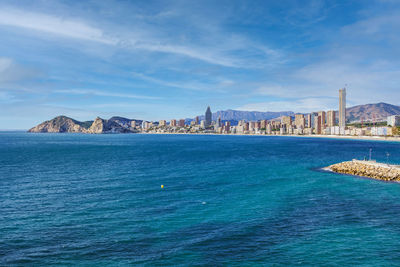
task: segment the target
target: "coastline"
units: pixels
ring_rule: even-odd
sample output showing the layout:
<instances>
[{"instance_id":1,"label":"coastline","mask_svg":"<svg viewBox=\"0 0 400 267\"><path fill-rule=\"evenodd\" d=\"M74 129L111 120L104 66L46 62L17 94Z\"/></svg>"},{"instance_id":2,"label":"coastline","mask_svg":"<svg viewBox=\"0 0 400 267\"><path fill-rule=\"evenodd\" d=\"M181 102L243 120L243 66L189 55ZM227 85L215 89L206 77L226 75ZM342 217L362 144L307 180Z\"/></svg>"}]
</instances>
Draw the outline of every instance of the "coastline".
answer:
<instances>
[{"instance_id":1,"label":"coastline","mask_svg":"<svg viewBox=\"0 0 400 267\"><path fill-rule=\"evenodd\" d=\"M142 134L165 135L204 135L227 136L251 136L274 137L283 137L306 138L317 138L338 139L358 140L375 141L399 142L400 142L400 137L395 137L373 136L355 136L333 135L277 135L255 134L227 134L207 133L145 133L141 132L136 134Z\"/></svg>"},{"instance_id":2,"label":"coastline","mask_svg":"<svg viewBox=\"0 0 400 267\"><path fill-rule=\"evenodd\" d=\"M159 132L139 132L137 133L98 133L101 134L132 134L155 135L204 135L227 136L249 136L272 137L282 137L305 138L316 138L339 139L356 140L375 141L398 142L400 142L400 137L386 136L358 136L336 135L293 135L283 134L285 135L278 134L274 135L262 134L232 134L226 133L222 134L216 133L182 133L174 132L176 133L168 132L161 133ZM26 132L23 130L17 130L15 131L5 130L0 132ZM89 133L67 132L62 133L65 134L87 134ZM46 134L52 132L29 132L30 134L34 133L35 134ZM56 131L52 134L58 134Z\"/></svg>"}]
</instances>

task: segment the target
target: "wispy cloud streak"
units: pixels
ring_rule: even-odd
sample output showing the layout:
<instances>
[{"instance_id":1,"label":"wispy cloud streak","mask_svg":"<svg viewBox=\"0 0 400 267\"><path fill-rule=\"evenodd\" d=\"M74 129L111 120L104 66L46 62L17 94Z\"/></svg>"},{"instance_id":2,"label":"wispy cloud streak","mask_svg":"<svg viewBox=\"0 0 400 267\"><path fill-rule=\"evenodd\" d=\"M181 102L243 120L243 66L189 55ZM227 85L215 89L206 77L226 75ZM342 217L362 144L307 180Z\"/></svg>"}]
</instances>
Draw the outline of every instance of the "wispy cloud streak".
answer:
<instances>
[{"instance_id":1,"label":"wispy cloud streak","mask_svg":"<svg viewBox=\"0 0 400 267\"><path fill-rule=\"evenodd\" d=\"M129 98L136 99L151 100L156 100L161 99L160 97L148 96L132 94L120 93L115 93L96 90L82 89L71 89L67 90L55 90L54 93L72 94L79 95L86 95L103 96L108 97Z\"/></svg>"}]
</instances>

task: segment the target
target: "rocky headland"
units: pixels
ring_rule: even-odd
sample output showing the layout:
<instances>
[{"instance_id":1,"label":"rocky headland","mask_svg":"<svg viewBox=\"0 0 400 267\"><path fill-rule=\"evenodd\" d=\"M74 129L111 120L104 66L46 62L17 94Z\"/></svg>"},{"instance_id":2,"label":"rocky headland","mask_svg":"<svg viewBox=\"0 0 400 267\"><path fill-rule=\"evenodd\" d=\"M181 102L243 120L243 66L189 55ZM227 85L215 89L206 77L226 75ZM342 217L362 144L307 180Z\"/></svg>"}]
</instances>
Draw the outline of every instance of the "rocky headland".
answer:
<instances>
[{"instance_id":1,"label":"rocky headland","mask_svg":"<svg viewBox=\"0 0 400 267\"><path fill-rule=\"evenodd\" d=\"M351 161L347 161L335 164L328 167L326 169L339 173L361 176L380 180L389 181L400 182L400 165L393 165L378 163L374 161L369 161L353 160Z\"/></svg>"},{"instance_id":2,"label":"rocky headland","mask_svg":"<svg viewBox=\"0 0 400 267\"><path fill-rule=\"evenodd\" d=\"M28 130L28 132L35 133L85 133L92 134L115 133L134 133L138 132L134 126L137 123L142 123L138 120L133 120L120 117L113 117L107 120L98 117L93 121L89 121L81 122L65 116L59 116L51 120L46 121Z\"/></svg>"}]
</instances>

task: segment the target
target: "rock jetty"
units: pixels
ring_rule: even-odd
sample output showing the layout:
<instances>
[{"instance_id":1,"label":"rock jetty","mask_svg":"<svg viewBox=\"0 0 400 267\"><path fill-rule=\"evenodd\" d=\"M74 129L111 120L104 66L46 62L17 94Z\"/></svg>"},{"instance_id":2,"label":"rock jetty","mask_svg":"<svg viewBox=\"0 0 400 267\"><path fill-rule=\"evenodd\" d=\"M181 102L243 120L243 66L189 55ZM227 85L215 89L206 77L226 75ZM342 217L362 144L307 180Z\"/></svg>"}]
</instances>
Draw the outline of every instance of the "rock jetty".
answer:
<instances>
[{"instance_id":1,"label":"rock jetty","mask_svg":"<svg viewBox=\"0 0 400 267\"><path fill-rule=\"evenodd\" d=\"M352 160L331 165L326 168L334 172L371 178L387 181L393 181L400 182L400 165L391 165L387 164L379 163L375 161L370 161Z\"/></svg>"}]
</instances>

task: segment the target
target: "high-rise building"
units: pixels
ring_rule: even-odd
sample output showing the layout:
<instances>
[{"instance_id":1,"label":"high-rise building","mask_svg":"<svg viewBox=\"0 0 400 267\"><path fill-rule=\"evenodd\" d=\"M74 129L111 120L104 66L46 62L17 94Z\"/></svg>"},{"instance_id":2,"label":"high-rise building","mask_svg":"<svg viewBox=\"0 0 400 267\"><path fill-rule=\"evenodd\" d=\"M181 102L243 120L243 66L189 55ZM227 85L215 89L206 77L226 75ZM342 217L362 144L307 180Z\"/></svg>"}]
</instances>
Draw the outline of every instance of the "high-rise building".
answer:
<instances>
[{"instance_id":1,"label":"high-rise building","mask_svg":"<svg viewBox=\"0 0 400 267\"><path fill-rule=\"evenodd\" d=\"M164 120L160 120L159 122L159 126L162 127L162 126L166 126L166 121Z\"/></svg>"},{"instance_id":2,"label":"high-rise building","mask_svg":"<svg viewBox=\"0 0 400 267\"><path fill-rule=\"evenodd\" d=\"M185 119L180 119L179 122L179 127L185 127Z\"/></svg>"},{"instance_id":3,"label":"high-rise building","mask_svg":"<svg viewBox=\"0 0 400 267\"><path fill-rule=\"evenodd\" d=\"M221 116L219 116L217 122L217 127L221 127L222 123L221 125Z\"/></svg>"},{"instance_id":4,"label":"high-rise building","mask_svg":"<svg viewBox=\"0 0 400 267\"><path fill-rule=\"evenodd\" d=\"M271 124L267 124L266 128L266 132L267 134L271 134L272 133L272 129Z\"/></svg>"},{"instance_id":5,"label":"high-rise building","mask_svg":"<svg viewBox=\"0 0 400 267\"><path fill-rule=\"evenodd\" d=\"M174 127L177 126L177 122L176 119L172 119L170 123L170 126Z\"/></svg>"},{"instance_id":6,"label":"high-rise building","mask_svg":"<svg viewBox=\"0 0 400 267\"><path fill-rule=\"evenodd\" d=\"M199 123L199 117L197 115L195 119L195 124L198 125Z\"/></svg>"},{"instance_id":7,"label":"high-rise building","mask_svg":"<svg viewBox=\"0 0 400 267\"><path fill-rule=\"evenodd\" d=\"M315 128L315 121L316 121L315 117L318 117L318 113L316 112L312 112L311 115L311 127L314 128Z\"/></svg>"},{"instance_id":8,"label":"high-rise building","mask_svg":"<svg viewBox=\"0 0 400 267\"><path fill-rule=\"evenodd\" d=\"M291 125L292 121L292 120L291 116L282 116L281 121L281 123L288 126Z\"/></svg>"},{"instance_id":9,"label":"high-rise building","mask_svg":"<svg viewBox=\"0 0 400 267\"><path fill-rule=\"evenodd\" d=\"M339 127L345 127L346 125L346 88L344 88L339 90Z\"/></svg>"},{"instance_id":10,"label":"high-rise building","mask_svg":"<svg viewBox=\"0 0 400 267\"><path fill-rule=\"evenodd\" d=\"M330 127L334 127L336 122L335 111L331 110L327 112L327 126Z\"/></svg>"},{"instance_id":11,"label":"high-rise building","mask_svg":"<svg viewBox=\"0 0 400 267\"><path fill-rule=\"evenodd\" d=\"M226 121L225 124L225 132L229 133L230 131L230 121Z\"/></svg>"},{"instance_id":12,"label":"high-rise building","mask_svg":"<svg viewBox=\"0 0 400 267\"><path fill-rule=\"evenodd\" d=\"M297 129L304 129L305 127L305 118L303 114L296 114L295 117L295 125Z\"/></svg>"},{"instance_id":13,"label":"high-rise building","mask_svg":"<svg viewBox=\"0 0 400 267\"><path fill-rule=\"evenodd\" d=\"M261 120L260 123L260 128L262 129L266 129L267 121L265 120Z\"/></svg>"},{"instance_id":14,"label":"high-rise building","mask_svg":"<svg viewBox=\"0 0 400 267\"><path fill-rule=\"evenodd\" d=\"M142 128L146 130L152 127L153 126L152 122L144 121L142 123Z\"/></svg>"},{"instance_id":15,"label":"high-rise building","mask_svg":"<svg viewBox=\"0 0 400 267\"><path fill-rule=\"evenodd\" d=\"M390 126L400 126L400 115L392 115L394 116L389 116L387 119L387 125Z\"/></svg>"},{"instance_id":16,"label":"high-rise building","mask_svg":"<svg viewBox=\"0 0 400 267\"><path fill-rule=\"evenodd\" d=\"M320 111L319 113L318 111L318 116L321 116L321 129L324 129L325 128L326 120L326 112L324 111Z\"/></svg>"},{"instance_id":17,"label":"high-rise building","mask_svg":"<svg viewBox=\"0 0 400 267\"><path fill-rule=\"evenodd\" d=\"M254 121L250 121L249 124L249 129L250 131L254 131L255 127L255 122Z\"/></svg>"},{"instance_id":18,"label":"high-rise building","mask_svg":"<svg viewBox=\"0 0 400 267\"><path fill-rule=\"evenodd\" d=\"M307 128L311 128L312 126L312 119L311 116L312 118L311 114L307 114Z\"/></svg>"},{"instance_id":19,"label":"high-rise building","mask_svg":"<svg viewBox=\"0 0 400 267\"><path fill-rule=\"evenodd\" d=\"M207 127L211 126L212 118L212 113L209 106L208 107L205 113L205 126Z\"/></svg>"},{"instance_id":20,"label":"high-rise building","mask_svg":"<svg viewBox=\"0 0 400 267\"><path fill-rule=\"evenodd\" d=\"M319 115L314 117L314 124L315 134L321 134L322 132L322 117Z\"/></svg>"}]
</instances>

